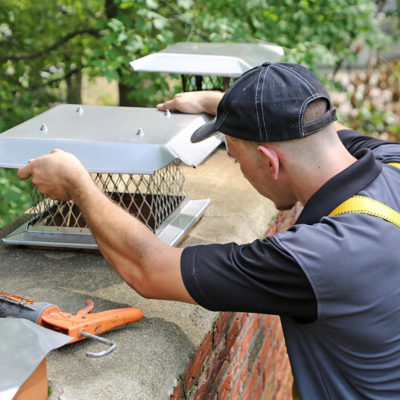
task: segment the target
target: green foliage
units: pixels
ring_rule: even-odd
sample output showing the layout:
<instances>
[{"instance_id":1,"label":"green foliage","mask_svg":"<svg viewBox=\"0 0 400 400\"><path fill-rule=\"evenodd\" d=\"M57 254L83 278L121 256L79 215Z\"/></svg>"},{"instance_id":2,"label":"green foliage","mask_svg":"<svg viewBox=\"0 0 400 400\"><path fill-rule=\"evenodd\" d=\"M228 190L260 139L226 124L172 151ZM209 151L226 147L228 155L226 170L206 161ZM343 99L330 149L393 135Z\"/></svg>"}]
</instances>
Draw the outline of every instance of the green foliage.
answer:
<instances>
[{"instance_id":1,"label":"green foliage","mask_svg":"<svg viewBox=\"0 0 400 400\"><path fill-rule=\"evenodd\" d=\"M322 63L338 69L344 61L355 56L365 46L378 48L384 45L386 38L377 25L375 1L369 0L179 0L173 2L161 0L1 0L0 8L0 132L5 130L47 109L56 103L72 101L80 102L80 81L82 74L91 77L104 76L110 81L118 82L121 105L152 106L177 90L173 83L179 81L161 74L136 73L128 66L131 60L160 50L173 43L181 41L255 41L272 42L288 48L286 60L300 62L319 73L317 66ZM7 172L1 171L2 184L0 217L7 210L16 210L18 202L25 203L21 184Z\"/></svg>"},{"instance_id":2,"label":"green foliage","mask_svg":"<svg viewBox=\"0 0 400 400\"><path fill-rule=\"evenodd\" d=\"M339 68L343 61L355 56L363 46L378 47L384 45L384 35L377 25L375 14L376 6L372 0L250 0L181 0L174 2L163 0L87 0L83 1L65 0L2 0L0 8L1 21L0 28L0 132L42 111L52 104L66 101L71 90L71 78L80 76L81 71L90 76L104 76L110 81L117 81L120 89L120 104L125 105L154 105L153 96L171 93L165 77L135 73L128 64L131 60L162 49L168 45L180 41L251 41L258 40L276 43L289 49L285 59L301 63L315 70L317 65L321 63ZM58 90L67 81L67 92Z\"/></svg>"},{"instance_id":3,"label":"green foliage","mask_svg":"<svg viewBox=\"0 0 400 400\"><path fill-rule=\"evenodd\" d=\"M89 16L94 10L90 5L94 1L77 2L69 0L49 1L14 0L2 0L0 7L1 22L0 29L0 96L1 100L0 111L0 132L48 108L49 104L65 100L60 91L55 90L66 77L81 69L85 62L85 51L90 45L90 36L98 33L94 29L92 20Z\"/></svg>"},{"instance_id":4,"label":"green foliage","mask_svg":"<svg viewBox=\"0 0 400 400\"><path fill-rule=\"evenodd\" d=\"M347 120L349 124L353 126L356 124L358 130L365 133L376 134L390 131L391 134L399 136L400 134L400 127L398 118L390 111L382 107L377 107L368 99L361 103L357 110L355 117Z\"/></svg>"},{"instance_id":5,"label":"green foliage","mask_svg":"<svg viewBox=\"0 0 400 400\"><path fill-rule=\"evenodd\" d=\"M22 182L17 179L15 170L0 169L0 185L1 189L0 196L0 227L10 222L23 213L22 212L27 209L31 206L31 200L30 196L31 190L31 185L29 181Z\"/></svg>"}]
</instances>

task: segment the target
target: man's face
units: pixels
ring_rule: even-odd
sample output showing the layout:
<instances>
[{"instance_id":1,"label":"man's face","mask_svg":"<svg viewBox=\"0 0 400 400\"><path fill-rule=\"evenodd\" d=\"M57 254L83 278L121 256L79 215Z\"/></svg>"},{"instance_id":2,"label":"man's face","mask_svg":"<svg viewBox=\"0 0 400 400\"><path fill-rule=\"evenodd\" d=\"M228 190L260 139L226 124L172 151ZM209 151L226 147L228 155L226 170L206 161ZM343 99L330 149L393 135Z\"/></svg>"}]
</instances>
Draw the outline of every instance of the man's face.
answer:
<instances>
[{"instance_id":1,"label":"man's face","mask_svg":"<svg viewBox=\"0 0 400 400\"><path fill-rule=\"evenodd\" d=\"M225 135L225 139L228 155L238 161L240 165L241 171L244 176L260 194L266 197L274 202L277 209L282 210L289 209L295 204L297 200L291 191L289 186L284 183L282 179L273 179L270 168L268 168L268 163L265 157L261 152L257 150L258 145L251 143Z\"/></svg>"}]
</instances>

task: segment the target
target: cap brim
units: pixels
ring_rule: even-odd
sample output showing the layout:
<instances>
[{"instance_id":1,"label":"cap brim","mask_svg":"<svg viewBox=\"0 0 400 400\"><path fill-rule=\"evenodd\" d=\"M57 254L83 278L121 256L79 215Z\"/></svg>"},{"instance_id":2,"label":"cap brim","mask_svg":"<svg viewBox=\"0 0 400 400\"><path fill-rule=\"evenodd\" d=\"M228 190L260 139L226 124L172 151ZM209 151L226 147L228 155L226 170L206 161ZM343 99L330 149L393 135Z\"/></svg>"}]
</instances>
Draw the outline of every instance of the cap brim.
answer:
<instances>
[{"instance_id":1,"label":"cap brim","mask_svg":"<svg viewBox=\"0 0 400 400\"><path fill-rule=\"evenodd\" d=\"M198 128L192 135L190 139L192 143L196 143L206 139L211 136L216 134L219 131L216 127L216 119L214 119Z\"/></svg>"}]
</instances>

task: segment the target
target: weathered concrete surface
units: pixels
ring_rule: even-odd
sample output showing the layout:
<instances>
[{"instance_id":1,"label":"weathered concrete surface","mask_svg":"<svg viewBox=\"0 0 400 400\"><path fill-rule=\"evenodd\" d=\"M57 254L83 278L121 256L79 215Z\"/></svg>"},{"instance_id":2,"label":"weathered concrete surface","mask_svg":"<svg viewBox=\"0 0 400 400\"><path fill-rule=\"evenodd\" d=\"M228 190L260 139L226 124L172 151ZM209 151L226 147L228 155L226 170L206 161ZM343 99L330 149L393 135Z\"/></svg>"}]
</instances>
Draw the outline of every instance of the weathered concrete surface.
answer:
<instances>
[{"instance_id":1,"label":"weathered concrete surface","mask_svg":"<svg viewBox=\"0 0 400 400\"><path fill-rule=\"evenodd\" d=\"M98 359L86 358L85 351L101 351L105 348L100 344L87 340L66 346L49 354L47 367L51 391L50 400L125 400L129 399L144 400L167 399L178 379L185 369L193 353L211 327L218 314L205 310L200 307L179 303L143 299L126 285L98 253L35 249L0 245L0 290L36 300L57 304L63 311L74 313L84 306L87 298L95 299L95 311L129 306L140 307L146 315L141 322L122 327L101 335L118 343L117 349L108 356ZM196 169L185 167L185 192L192 198L211 198L211 203L204 216L183 241L182 246L206 243L235 241L241 243L251 241L263 235L271 218L277 212L272 204L257 193L242 176L238 165L220 149ZM0 230L0 236L3 237L15 228L15 223Z\"/></svg>"}]
</instances>

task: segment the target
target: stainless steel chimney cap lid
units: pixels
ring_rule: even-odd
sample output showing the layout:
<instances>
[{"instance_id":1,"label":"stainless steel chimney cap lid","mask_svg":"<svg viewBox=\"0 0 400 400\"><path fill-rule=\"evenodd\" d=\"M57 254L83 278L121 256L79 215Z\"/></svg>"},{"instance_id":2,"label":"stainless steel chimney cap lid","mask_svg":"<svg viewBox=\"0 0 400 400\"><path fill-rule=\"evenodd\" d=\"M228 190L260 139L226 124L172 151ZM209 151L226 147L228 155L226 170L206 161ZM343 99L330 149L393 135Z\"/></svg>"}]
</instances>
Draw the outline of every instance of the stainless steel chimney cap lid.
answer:
<instances>
[{"instance_id":1,"label":"stainless steel chimney cap lid","mask_svg":"<svg viewBox=\"0 0 400 400\"><path fill-rule=\"evenodd\" d=\"M160 51L138 59L131 62L130 65L135 71L161 72L182 74L230 77L234 78L239 76L248 70L256 66L265 62L275 62L282 58L284 54L284 50L281 46L265 43L217 43L213 42L207 43L185 42L181 42L170 46Z\"/></svg>"},{"instance_id":2,"label":"stainless steel chimney cap lid","mask_svg":"<svg viewBox=\"0 0 400 400\"><path fill-rule=\"evenodd\" d=\"M205 114L188 114L172 113L168 116L163 112L153 108L76 105L64 104L55 107L7 131L0 135L0 167L9 168L17 168L26 164L29 159L40 156L58 148L75 154L90 172L104 172L138 174L149 174L168 165L173 159L178 158L188 165L198 166L221 142L221 137L209 143L205 140L204 145L194 145L189 141L193 131L212 118Z\"/></svg>"}]
</instances>

